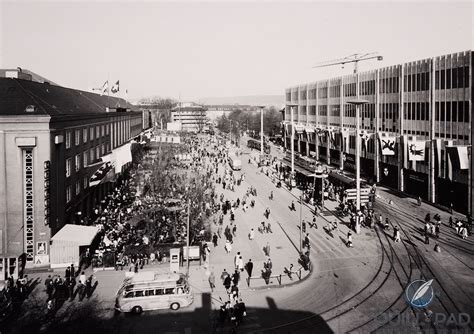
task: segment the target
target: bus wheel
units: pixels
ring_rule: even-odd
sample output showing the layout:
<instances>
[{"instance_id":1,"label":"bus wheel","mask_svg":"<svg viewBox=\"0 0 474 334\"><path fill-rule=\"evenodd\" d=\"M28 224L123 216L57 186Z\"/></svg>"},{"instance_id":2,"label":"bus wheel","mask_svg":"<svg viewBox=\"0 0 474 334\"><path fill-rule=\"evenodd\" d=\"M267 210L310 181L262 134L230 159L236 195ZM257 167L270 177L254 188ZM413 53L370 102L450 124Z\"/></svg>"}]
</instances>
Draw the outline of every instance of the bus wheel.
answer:
<instances>
[{"instance_id":1,"label":"bus wheel","mask_svg":"<svg viewBox=\"0 0 474 334\"><path fill-rule=\"evenodd\" d=\"M178 303L172 303L170 306L171 309L174 310L178 310L180 308L180 304Z\"/></svg>"},{"instance_id":2,"label":"bus wheel","mask_svg":"<svg viewBox=\"0 0 474 334\"><path fill-rule=\"evenodd\" d=\"M132 308L132 312L135 314L141 314L143 310L142 307L138 306L136 306Z\"/></svg>"}]
</instances>

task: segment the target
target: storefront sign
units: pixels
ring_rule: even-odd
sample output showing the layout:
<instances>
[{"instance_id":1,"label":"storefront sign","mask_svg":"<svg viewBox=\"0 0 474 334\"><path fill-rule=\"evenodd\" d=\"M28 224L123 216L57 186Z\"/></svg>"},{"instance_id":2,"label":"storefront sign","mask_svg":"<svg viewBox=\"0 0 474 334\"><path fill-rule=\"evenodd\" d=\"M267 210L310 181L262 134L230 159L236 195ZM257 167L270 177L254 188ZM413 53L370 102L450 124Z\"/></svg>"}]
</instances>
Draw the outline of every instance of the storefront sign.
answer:
<instances>
[{"instance_id":1,"label":"storefront sign","mask_svg":"<svg viewBox=\"0 0 474 334\"><path fill-rule=\"evenodd\" d=\"M50 161L45 161L44 164L44 223L45 225L49 225L50 212Z\"/></svg>"}]
</instances>

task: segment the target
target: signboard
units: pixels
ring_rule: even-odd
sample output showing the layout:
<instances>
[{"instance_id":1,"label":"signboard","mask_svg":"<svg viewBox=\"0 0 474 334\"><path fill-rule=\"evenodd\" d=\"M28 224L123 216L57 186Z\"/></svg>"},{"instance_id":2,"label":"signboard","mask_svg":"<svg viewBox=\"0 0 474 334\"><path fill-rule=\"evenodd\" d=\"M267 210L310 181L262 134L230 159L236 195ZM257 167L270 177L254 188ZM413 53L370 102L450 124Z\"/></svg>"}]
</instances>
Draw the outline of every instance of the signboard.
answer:
<instances>
[{"instance_id":1,"label":"signboard","mask_svg":"<svg viewBox=\"0 0 474 334\"><path fill-rule=\"evenodd\" d=\"M192 260L199 260L200 258L200 247L198 246L190 246L189 249L189 259ZM187 260L187 247L185 246L183 246L183 259L186 260Z\"/></svg>"},{"instance_id":2,"label":"signboard","mask_svg":"<svg viewBox=\"0 0 474 334\"><path fill-rule=\"evenodd\" d=\"M44 223L45 225L49 225L50 219L50 161L45 161L44 164Z\"/></svg>"},{"instance_id":3,"label":"signboard","mask_svg":"<svg viewBox=\"0 0 474 334\"><path fill-rule=\"evenodd\" d=\"M361 203L368 203L369 201L369 196L371 192L371 188L361 188L360 191L360 199ZM345 191L347 195L347 200L353 200L355 201L357 196L357 192L356 189L348 189Z\"/></svg>"},{"instance_id":4,"label":"signboard","mask_svg":"<svg viewBox=\"0 0 474 334\"><path fill-rule=\"evenodd\" d=\"M180 249L178 248L171 248L170 251L170 272L177 272L179 271L180 261Z\"/></svg>"}]
</instances>

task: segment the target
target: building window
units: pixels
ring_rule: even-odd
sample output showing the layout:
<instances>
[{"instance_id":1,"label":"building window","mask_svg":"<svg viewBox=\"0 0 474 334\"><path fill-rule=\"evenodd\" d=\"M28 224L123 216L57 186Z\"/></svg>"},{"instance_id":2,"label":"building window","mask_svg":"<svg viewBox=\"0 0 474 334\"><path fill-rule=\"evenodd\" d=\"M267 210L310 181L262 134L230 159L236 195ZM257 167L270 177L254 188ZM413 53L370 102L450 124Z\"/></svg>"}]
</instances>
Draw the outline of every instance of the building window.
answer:
<instances>
[{"instance_id":1,"label":"building window","mask_svg":"<svg viewBox=\"0 0 474 334\"><path fill-rule=\"evenodd\" d=\"M80 130L75 130L75 144L76 146L80 144Z\"/></svg>"},{"instance_id":2,"label":"building window","mask_svg":"<svg viewBox=\"0 0 474 334\"><path fill-rule=\"evenodd\" d=\"M105 125L102 125L101 128L101 136L104 136L105 134Z\"/></svg>"},{"instance_id":3,"label":"building window","mask_svg":"<svg viewBox=\"0 0 474 334\"><path fill-rule=\"evenodd\" d=\"M72 132L68 131L66 133L66 149L69 149L71 146L71 133Z\"/></svg>"},{"instance_id":4,"label":"building window","mask_svg":"<svg viewBox=\"0 0 474 334\"><path fill-rule=\"evenodd\" d=\"M94 127L91 127L89 133L90 140L94 140Z\"/></svg>"},{"instance_id":5,"label":"building window","mask_svg":"<svg viewBox=\"0 0 474 334\"><path fill-rule=\"evenodd\" d=\"M100 155L100 148L98 145L96 148L96 158L99 159Z\"/></svg>"},{"instance_id":6,"label":"building window","mask_svg":"<svg viewBox=\"0 0 474 334\"><path fill-rule=\"evenodd\" d=\"M71 158L67 158L69 159L66 159L66 177L70 177L71 173L71 165L72 163Z\"/></svg>"},{"instance_id":7,"label":"building window","mask_svg":"<svg viewBox=\"0 0 474 334\"><path fill-rule=\"evenodd\" d=\"M109 135L109 127L110 129L109 124L106 124L105 127L106 131L106 135Z\"/></svg>"},{"instance_id":8,"label":"building window","mask_svg":"<svg viewBox=\"0 0 474 334\"><path fill-rule=\"evenodd\" d=\"M89 185L89 181L87 177L86 176L83 180L83 189L87 189Z\"/></svg>"},{"instance_id":9,"label":"building window","mask_svg":"<svg viewBox=\"0 0 474 334\"><path fill-rule=\"evenodd\" d=\"M92 164L95 159L94 153L94 149L92 147L90 150L90 161Z\"/></svg>"},{"instance_id":10,"label":"building window","mask_svg":"<svg viewBox=\"0 0 474 334\"><path fill-rule=\"evenodd\" d=\"M102 157L105 153L105 144L103 144L101 145Z\"/></svg>"},{"instance_id":11,"label":"building window","mask_svg":"<svg viewBox=\"0 0 474 334\"><path fill-rule=\"evenodd\" d=\"M87 141L88 134L88 130L89 129L85 128L83 130L83 143L86 143Z\"/></svg>"},{"instance_id":12,"label":"building window","mask_svg":"<svg viewBox=\"0 0 474 334\"><path fill-rule=\"evenodd\" d=\"M33 175L33 151L32 147L27 149L23 150L23 162L24 184L24 224L25 228L24 231L25 235L26 251L26 261L33 261L34 257L34 191L33 186L34 182Z\"/></svg>"},{"instance_id":13,"label":"building window","mask_svg":"<svg viewBox=\"0 0 474 334\"><path fill-rule=\"evenodd\" d=\"M71 201L72 197L72 193L71 186L67 186L66 191L66 203L69 203Z\"/></svg>"},{"instance_id":14,"label":"building window","mask_svg":"<svg viewBox=\"0 0 474 334\"><path fill-rule=\"evenodd\" d=\"M77 195L79 195L81 191L81 185L80 181L78 181L76 182L75 193Z\"/></svg>"},{"instance_id":15,"label":"building window","mask_svg":"<svg viewBox=\"0 0 474 334\"><path fill-rule=\"evenodd\" d=\"M100 127L98 126L96 126L96 138L99 138L100 136Z\"/></svg>"},{"instance_id":16,"label":"building window","mask_svg":"<svg viewBox=\"0 0 474 334\"><path fill-rule=\"evenodd\" d=\"M88 163L88 153L89 152L85 151L83 153L83 166L84 168L87 167Z\"/></svg>"},{"instance_id":17,"label":"building window","mask_svg":"<svg viewBox=\"0 0 474 334\"><path fill-rule=\"evenodd\" d=\"M78 153L75 157L75 170L77 173L80 169L80 156Z\"/></svg>"}]
</instances>

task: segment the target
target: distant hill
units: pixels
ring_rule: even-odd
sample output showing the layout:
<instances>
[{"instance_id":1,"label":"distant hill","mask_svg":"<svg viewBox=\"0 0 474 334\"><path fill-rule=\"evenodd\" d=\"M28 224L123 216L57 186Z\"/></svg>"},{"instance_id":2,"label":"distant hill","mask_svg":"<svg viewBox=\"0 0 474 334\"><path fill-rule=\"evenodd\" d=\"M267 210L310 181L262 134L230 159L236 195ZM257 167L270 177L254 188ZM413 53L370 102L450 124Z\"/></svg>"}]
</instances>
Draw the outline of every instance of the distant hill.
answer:
<instances>
[{"instance_id":1,"label":"distant hill","mask_svg":"<svg viewBox=\"0 0 474 334\"><path fill-rule=\"evenodd\" d=\"M285 101L284 102L285 96L283 95L256 95L252 96L244 96L222 97L210 97L202 98L195 102L203 104L211 105L220 104L230 104L253 105L259 105L281 107L284 105Z\"/></svg>"}]
</instances>

